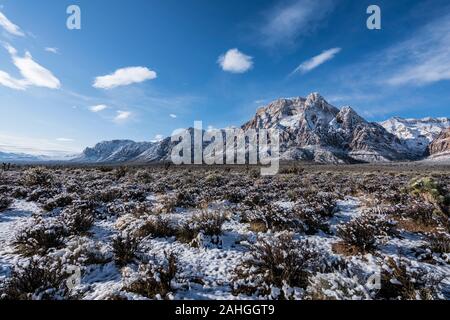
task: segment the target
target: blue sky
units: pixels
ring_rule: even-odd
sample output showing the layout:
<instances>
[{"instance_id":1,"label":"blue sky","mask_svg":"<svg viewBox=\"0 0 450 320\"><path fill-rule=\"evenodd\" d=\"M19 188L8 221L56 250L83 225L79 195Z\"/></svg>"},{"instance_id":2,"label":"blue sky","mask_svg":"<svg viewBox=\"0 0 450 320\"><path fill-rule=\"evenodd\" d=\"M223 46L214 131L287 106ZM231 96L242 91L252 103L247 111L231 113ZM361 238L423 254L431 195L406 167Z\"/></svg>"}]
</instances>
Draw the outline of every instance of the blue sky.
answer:
<instances>
[{"instance_id":1,"label":"blue sky","mask_svg":"<svg viewBox=\"0 0 450 320\"><path fill-rule=\"evenodd\" d=\"M447 0L421 1L403 0L389 1L313 0L259 1L161 0L157 1L77 0L0 0L0 151L18 151L43 154L56 151L77 152L100 141L121 138L146 141L169 135L176 128L193 126L194 120L202 120L205 126L223 127L241 124L252 117L258 107L280 97L305 96L312 92L319 92L335 106L351 105L368 120L379 121L395 115L405 117L450 116L450 6ZM368 30L366 8L372 4L380 6L382 14L382 30ZM69 30L66 26L66 8L73 3L81 8L81 30Z\"/></svg>"}]
</instances>

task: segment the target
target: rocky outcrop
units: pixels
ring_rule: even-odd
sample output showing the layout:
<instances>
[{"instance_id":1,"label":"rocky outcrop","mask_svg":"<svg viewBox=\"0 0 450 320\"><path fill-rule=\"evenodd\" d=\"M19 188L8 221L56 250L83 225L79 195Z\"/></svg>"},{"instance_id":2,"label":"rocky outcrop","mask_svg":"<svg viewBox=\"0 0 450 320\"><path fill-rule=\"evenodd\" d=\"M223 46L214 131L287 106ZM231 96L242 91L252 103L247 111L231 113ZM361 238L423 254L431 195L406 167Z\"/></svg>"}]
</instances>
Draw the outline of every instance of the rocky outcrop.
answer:
<instances>
[{"instance_id":1,"label":"rocky outcrop","mask_svg":"<svg viewBox=\"0 0 450 320\"><path fill-rule=\"evenodd\" d=\"M446 156L450 157L450 128L447 128L440 133L434 141L430 144L428 149L431 157L434 158L445 156Z\"/></svg>"}]
</instances>

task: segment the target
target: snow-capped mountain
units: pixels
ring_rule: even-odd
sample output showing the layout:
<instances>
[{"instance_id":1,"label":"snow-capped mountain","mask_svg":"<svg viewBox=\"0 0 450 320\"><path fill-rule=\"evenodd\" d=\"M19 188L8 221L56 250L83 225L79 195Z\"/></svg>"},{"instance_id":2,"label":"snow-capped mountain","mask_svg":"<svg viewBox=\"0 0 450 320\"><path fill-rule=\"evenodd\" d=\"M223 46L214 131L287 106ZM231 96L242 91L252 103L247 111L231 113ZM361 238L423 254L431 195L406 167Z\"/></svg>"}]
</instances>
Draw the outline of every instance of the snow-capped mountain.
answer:
<instances>
[{"instance_id":1,"label":"snow-capped mountain","mask_svg":"<svg viewBox=\"0 0 450 320\"><path fill-rule=\"evenodd\" d=\"M395 135L400 139L405 141L409 148L418 156L424 156L430 143L440 134L442 130L450 127L450 118L431 118L429 117L421 119L404 119L399 117L395 117L380 123L387 131Z\"/></svg>"},{"instance_id":2,"label":"snow-capped mountain","mask_svg":"<svg viewBox=\"0 0 450 320\"><path fill-rule=\"evenodd\" d=\"M381 123L368 122L349 106L339 109L331 105L319 93L313 93L304 98L279 99L262 108L258 109L254 117L242 126L242 130L276 128L280 130L280 148L282 159L289 160L308 160L327 163L380 162L407 160L417 160L424 157L428 146L444 127L450 127L450 120L446 118L434 119L430 118L418 120L394 118ZM72 162L85 163L148 163L164 161L169 161L172 149L174 145L169 138L156 142L136 142L129 140L118 140L102 142L92 148L88 148L78 157Z\"/></svg>"},{"instance_id":3,"label":"snow-capped mountain","mask_svg":"<svg viewBox=\"0 0 450 320\"><path fill-rule=\"evenodd\" d=\"M368 122L360 116L350 107L345 107L340 110L330 104L316 92L305 98L280 99L258 110L254 118L244 125L243 129L277 128L282 132L280 136L282 157L286 159L306 159L321 162L334 162L365 161L374 162L411 159L412 155L402 141L378 124Z\"/></svg>"},{"instance_id":4,"label":"snow-capped mountain","mask_svg":"<svg viewBox=\"0 0 450 320\"><path fill-rule=\"evenodd\" d=\"M92 148L86 148L80 156L72 160L73 162L100 163L112 163L129 162L138 157L145 152L152 149L157 143L147 142L136 142L129 140L115 140L111 141L105 141L99 143Z\"/></svg>"}]
</instances>

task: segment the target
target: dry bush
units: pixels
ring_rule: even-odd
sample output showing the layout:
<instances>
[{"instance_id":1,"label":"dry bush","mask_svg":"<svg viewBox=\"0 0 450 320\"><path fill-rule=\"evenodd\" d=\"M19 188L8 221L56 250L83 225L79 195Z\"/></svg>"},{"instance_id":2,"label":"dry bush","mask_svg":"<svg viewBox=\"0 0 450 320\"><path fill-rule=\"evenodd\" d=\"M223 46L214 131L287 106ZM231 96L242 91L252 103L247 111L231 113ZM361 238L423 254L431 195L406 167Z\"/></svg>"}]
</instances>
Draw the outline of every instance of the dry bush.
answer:
<instances>
[{"instance_id":1,"label":"dry bush","mask_svg":"<svg viewBox=\"0 0 450 320\"><path fill-rule=\"evenodd\" d=\"M225 215L226 214L214 212L203 211L200 213L194 215L184 222L179 226L177 234L177 240L184 242L190 242L196 238L197 238L200 233L207 236L220 236L222 233L222 225L227 219Z\"/></svg>"},{"instance_id":2,"label":"dry bush","mask_svg":"<svg viewBox=\"0 0 450 320\"><path fill-rule=\"evenodd\" d=\"M413 179L410 183L408 187L411 194L415 195L428 202L431 203L441 211L449 215L450 201L450 193L446 189L444 185L436 181L430 177L421 178Z\"/></svg>"},{"instance_id":3,"label":"dry bush","mask_svg":"<svg viewBox=\"0 0 450 320\"><path fill-rule=\"evenodd\" d=\"M7 210L11 205L13 202L13 200L11 198L3 196L0 196L0 212Z\"/></svg>"},{"instance_id":4,"label":"dry bush","mask_svg":"<svg viewBox=\"0 0 450 320\"><path fill-rule=\"evenodd\" d=\"M320 231L327 233L330 231L329 228L328 219L312 208L304 206L297 206L294 210L294 215L299 218L302 224L302 230L305 234L309 235L313 235Z\"/></svg>"},{"instance_id":5,"label":"dry bush","mask_svg":"<svg viewBox=\"0 0 450 320\"><path fill-rule=\"evenodd\" d=\"M65 227L56 221L38 219L18 232L13 242L18 253L26 256L41 255L45 255L49 250L62 248L64 244L64 238L67 234Z\"/></svg>"},{"instance_id":6,"label":"dry bush","mask_svg":"<svg viewBox=\"0 0 450 320\"><path fill-rule=\"evenodd\" d=\"M130 283L125 288L126 291L135 293L151 299L167 299L169 295L173 293L175 290L172 284L176 277L178 270L177 259L174 253L166 254L165 255L165 260L161 263L157 264L151 263L139 265L138 278Z\"/></svg>"},{"instance_id":7,"label":"dry bush","mask_svg":"<svg viewBox=\"0 0 450 320\"><path fill-rule=\"evenodd\" d=\"M57 208L63 208L73 203L74 198L70 195L60 195L50 200L42 207L47 211L51 211Z\"/></svg>"},{"instance_id":8,"label":"dry bush","mask_svg":"<svg viewBox=\"0 0 450 320\"><path fill-rule=\"evenodd\" d=\"M113 246L114 259L116 263L119 267L122 267L133 261L135 259L138 246L139 243L136 239L129 236L128 235L124 237L120 235L113 239L112 248Z\"/></svg>"},{"instance_id":9,"label":"dry bush","mask_svg":"<svg viewBox=\"0 0 450 320\"><path fill-rule=\"evenodd\" d=\"M267 206L260 207L255 210L246 211L242 222L248 221L250 224L250 229L253 231L260 230L264 232L270 230L275 231L294 230L299 231L303 230L303 225L299 217L294 214L289 210L281 207L268 205Z\"/></svg>"},{"instance_id":10,"label":"dry bush","mask_svg":"<svg viewBox=\"0 0 450 320\"><path fill-rule=\"evenodd\" d=\"M68 230L71 235L80 235L85 233L89 231L94 223L95 207L92 202L84 201L76 201L69 207L63 210L61 214L61 219L62 223Z\"/></svg>"},{"instance_id":11,"label":"dry bush","mask_svg":"<svg viewBox=\"0 0 450 320\"><path fill-rule=\"evenodd\" d=\"M134 235L139 238L144 238L150 236L158 238L169 237L175 236L177 234L177 230L171 226L171 220L162 216L158 215L156 216L151 216L147 219L143 225L138 228Z\"/></svg>"},{"instance_id":12,"label":"dry bush","mask_svg":"<svg viewBox=\"0 0 450 320\"><path fill-rule=\"evenodd\" d=\"M0 291L0 298L3 300L56 300L68 298L69 294L66 284L66 280L70 275L64 271L60 261L53 261L46 258L37 259L33 258L23 267L15 267L11 273L10 277L6 280Z\"/></svg>"},{"instance_id":13,"label":"dry bush","mask_svg":"<svg viewBox=\"0 0 450 320\"><path fill-rule=\"evenodd\" d=\"M429 300L442 298L438 296L439 286L442 280L431 274L426 270L417 268L413 268L409 260L402 258L397 258L395 259L390 257L385 259L381 274L381 288L377 295L377 299L399 300Z\"/></svg>"},{"instance_id":14,"label":"dry bush","mask_svg":"<svg viewBox=\"0 0 450 320\"><path fill-rule=\"evenodd\" d=\"M22 183L26 186L33 187L37 186L46 187L50 187L54 182L54 177L50 170L47 169L43 167L34 167L36 168L31 168L26 170L23 175L22 178Z\"/></svg>"},{"instance_id":15,"label":"dry bush","mask_svg":"<svg viewBox=\"0 0 450 320\"><path fill-rule=\"evenodd\" d=\"M436 233L438 234L434 234L429 237L429 248L430 248L432 252L442 254L450 253L450 236L444 233Z\"/></svg>"},{"instance_id":16,"label":"dry bush","mask_svg":"<svg viewBox=\"0 0 450 320\"><path fill-rule=\"evenodd\" d=\"M128 171L128 168L124 166L122 166L113 170L113 174L116 179L119 180L127 175Z\"/></svg>"},{"instance_id":17,"label":"dry bush","mask_svg":"<svg viewBox=\"0 0 450 320\"><path fill-rule=\"evenodd\" d=\"M394 226L392 222L385 220L374 215L369 214L360 216L345 224L338 227L337 234L346 244L354 246L364 252L370 251L376 248L377 244L377 240L381 237L391 235Z\"/></svg>"},{"instance_id":18,"label":"dry bush","mask_svg":"<svg viewBox=\"0 0 450 320\"><path fill-rule=\"evenodd\" d=\"M286 290L286 286L290 288L296 287L305 289L308 284L308 280L318 267L318 258L319 254L316 250L309 242L305 241L294 240L292 234L288 233L284 233L272 239L259 239L257 243L252 246L249 254L249 258L245 259L235 270L235 276L232 286L232 291L234 295L243 294L251 295L255 294L265 297L273 294L273 287L279 290L278 295L271 298L286 299L291 298Z\"/></svg>"}]
</instances>

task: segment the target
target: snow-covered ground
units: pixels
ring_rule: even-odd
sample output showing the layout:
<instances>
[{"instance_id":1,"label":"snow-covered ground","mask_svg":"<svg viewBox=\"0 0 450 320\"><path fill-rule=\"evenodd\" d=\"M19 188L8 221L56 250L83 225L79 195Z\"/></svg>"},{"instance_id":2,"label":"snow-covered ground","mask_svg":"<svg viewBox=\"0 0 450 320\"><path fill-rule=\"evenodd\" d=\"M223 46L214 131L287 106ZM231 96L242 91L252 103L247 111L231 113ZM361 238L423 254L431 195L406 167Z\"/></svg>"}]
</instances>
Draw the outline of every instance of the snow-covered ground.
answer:
<instances>
[{"instance_id":1,"label":"snow-covered ground","mask_svg":"<svg viewBox=\"0 0 450 320\"><path fill-rule=\"evenodd\" d=\"M300 290L272 288L275 293L284 290L295 293L294 298L376 299L379 288L373 282L378 283L390 257L407 261L412 269L418 268L439 279L437 298L450 299L450 274L449 253L437 254L427 249L427 235L398 228L398 234L379 237L376 249L366 252L347 252L338 248L343 242L338 229L364 216L369 207L367 197L361 194L339 195L332 214L327 221L328 231L319 230L310 234L294 229L290 230L289 223L284 227L265 230L255 230L249 218L244 218L241 204L233 203L227 200L210 201L206 208L174 207L166 212L160 211L174 192L159 193L147 190L142 201L153 209L138 214L125 208L133 207L133 201L128 203L115 200L108 204L121 214L98 214L87 233L66 235L62 246L49 250L45 256L61 261L67 270L75 271L74 285L70 287L71 293L80 299L109 299L113 297L132 299L145 299L150 297L126 289L142 276L141 267L149 262L154 264L163 263L169 253L176 256L178 271L172 282L172 291L164 298L173 299L245 299L276 298L276 296L238 293L233 291L237 267L252 257L252 246L262 239L274 240L288 231L293 232L295 240L306 241L315 247L324 265L310 277L308 287ZM13 269L27 264L30 258L23 255L15 246L15 239L24 228L47 221L50 225L62 215L61 208L45 211L41 202L28 199L14 200L9 209L0 213L0 280L7 281ZM151 219L161 216L167 225L181 226L202 212L222 212L226 218L222 226L220 235L210 236L200 233L191 241L182 241L174 235L159 237L148 234L140 238L134 259L122 266L115 261L113 242L118 235L132 235ZM272 201L271 209L286 213L294 210L303 200L290 199L280 194L278 200ZM215 180L210 175L206 180ZM326 197L319 192L316 196ZM311 202L311 208L318 205ZM93 261L90 256L98 257ZM97 179L92 179L94 186ZM423 254L429 258L422 259ZM288 177L295 180L294 175ZM62 193L67 195L67 189ZM391 279L393 283L399 280Z\"/></svg>"}]
</instances>

